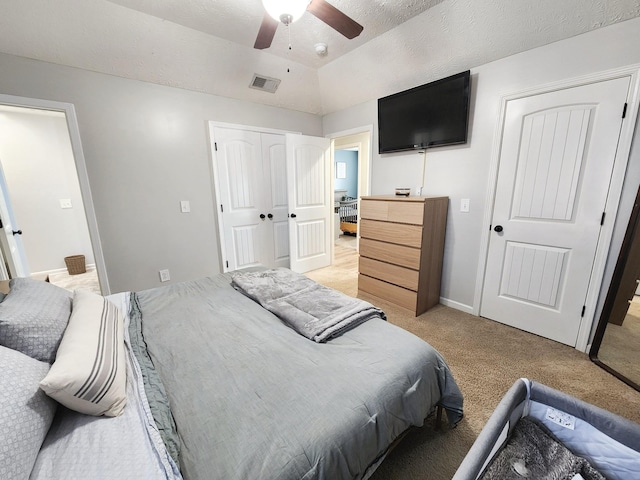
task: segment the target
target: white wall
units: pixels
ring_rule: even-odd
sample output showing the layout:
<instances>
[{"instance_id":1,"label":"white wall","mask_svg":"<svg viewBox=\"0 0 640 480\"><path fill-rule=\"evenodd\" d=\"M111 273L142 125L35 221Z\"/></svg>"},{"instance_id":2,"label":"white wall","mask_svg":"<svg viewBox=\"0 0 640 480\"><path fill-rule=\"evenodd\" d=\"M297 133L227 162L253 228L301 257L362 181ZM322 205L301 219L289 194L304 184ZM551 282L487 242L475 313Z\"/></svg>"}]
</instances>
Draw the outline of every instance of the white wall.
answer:
<instances>
[{"instance_id":1,"label":"white wall","mask_svg":"<svg viewBox=\"0 0 640 480\"><path fill-rule=\"evenodd\" d=\"M298 112L111 76L4 54L0 54L0 93L72 103L75 107L110 285L113 292L149 288L159 285L158 269L169 268L172 283L220 272L220 264L207 129L208 120L297 131L310 135L320 135L322 131L320 116ZM191 201L191 213L180 214L179 200Z\"/></svg>"},{"instance_id":2,"label":"white wall","mask_svg":"<svg viewBox=\"0 0 640 480\"><path fill-rule=\"evenodd\" d=\"M86 264L94 264L94 259L67 126L64 114L48 112L43 114L33 110L17 111L0 111L0 161L4 171L17 227L23 231L22 239L31 275L65 268L64 257L77 254L85 255ZM71 199L73 208L62 210L59 199Z\"/></svg>"},{"instance_id":3,"label":"white wall","mask_svg":"<svg viewBox=\"0 0 640 480\"><path fill-rule=\"evenodd\" d=\"M561 80L628 65L640 63L640 19L634 19L509 57L472 69L472 93L470 119L470 138L467 145L428 149L424 195L448 195L450 199L441 295L455 306L469 311L480 301L475 296L476 274L480 257L480 238L487 234L489 226L482 223L487 200L489 168L499 112L501 96ZM390 194L397 186L416 186L422 172L421 156L417 153L400 153L381 156L374 151L372 163L372 194ZM371 100L355 107L327 115L323 119L324 134L351 129L362 125L375 124L373 145L377 145L377 100ZM617 224L612 246L616 256L640 179L640 135L637 129L620 211L623 226ZM460 198L470 198L470 213L460 213ZM605 282L608 286L612 269L610 262L607 267ZM380 72L387 68L383 58L378 60ZM363 71L364 76L377 75L377 71Z\"/></svg>"}]
</instances>

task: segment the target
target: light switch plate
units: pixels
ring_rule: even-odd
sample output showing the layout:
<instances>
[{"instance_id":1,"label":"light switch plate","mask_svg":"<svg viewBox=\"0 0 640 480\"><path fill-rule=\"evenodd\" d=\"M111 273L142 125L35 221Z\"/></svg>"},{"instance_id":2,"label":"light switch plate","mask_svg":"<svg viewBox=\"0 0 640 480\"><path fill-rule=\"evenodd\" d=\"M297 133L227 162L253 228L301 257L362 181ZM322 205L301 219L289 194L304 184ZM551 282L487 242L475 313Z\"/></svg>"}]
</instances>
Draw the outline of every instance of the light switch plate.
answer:
<instances>
[{"instance_id":1,"label":"light switch plate","mask_svg":"<svg viewBox=\"0 0 640 480\"><path fill-rule=\"evenodd\" d=\"M160 280L161 282L165 282L170 280L170 274L168 269L164 269L159 271Z\"/></svg>"},{"instance_id":2,"label":"light switch plate","mask_svg":"<svg viewBox=\"0 0 640 480\"><path fill-rule=\"evenodd\" d=\"M60 207L63 209L68 209L72 208L72 203L71 199L61 199L59 200L60 204Z\"/></svg>"},{"instance_id":3,"label":"light switch plate","mask_svg":"<svg viewBox=\"0 0 640 480\"><path fill-rule=\"evenodd\" d=\"M180 201L180 206L182 214L183 213L189 213L190 211L190 202L186 200L182 200L184 201Z\"/></svg>"},{"instance_id":4,"label":"light switch plate","mask_svg":"<svg viewBox=\"0 0 640 480\"><path fill-rule=\"evenodd\" d=\"M470 199L462 198L464 199L461 199L460 207L460 211L465 213L469 212L470 204Z\"/></svg>"}]
</instances>

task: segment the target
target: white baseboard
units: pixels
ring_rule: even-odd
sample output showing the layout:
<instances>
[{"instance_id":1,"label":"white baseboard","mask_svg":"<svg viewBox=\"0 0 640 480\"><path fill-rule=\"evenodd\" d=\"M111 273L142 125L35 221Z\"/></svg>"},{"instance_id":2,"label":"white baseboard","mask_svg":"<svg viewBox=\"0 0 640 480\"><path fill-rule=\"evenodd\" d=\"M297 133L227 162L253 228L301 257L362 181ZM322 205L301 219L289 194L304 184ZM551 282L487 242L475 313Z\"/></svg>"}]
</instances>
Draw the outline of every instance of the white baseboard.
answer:
<instances>
[{"instance_id":1,"label":"white baseboard","mask_svg":"<svg viewBox=\"0 0 640 480\"><path fill-rule=\"evenodd\" d=\"M68 268L60 268L56 269L31 273L29 277L40 279L44 279L48 276L57 274L66 273ZM91 271L96 270L96 264L87 264L85 267L88 272Z\"/></svg>"},{"instance_id":2,"label":"white baseboard","mask_svg":"<svg viewBox=\"0 0 640 480\"><path fill-rule=\"evenodd\" d=\"M440 298L440 303L444 305L473 315L474 314L473 309L473 307L465 304L441 297Z\"/></svg>"}]
</instances>

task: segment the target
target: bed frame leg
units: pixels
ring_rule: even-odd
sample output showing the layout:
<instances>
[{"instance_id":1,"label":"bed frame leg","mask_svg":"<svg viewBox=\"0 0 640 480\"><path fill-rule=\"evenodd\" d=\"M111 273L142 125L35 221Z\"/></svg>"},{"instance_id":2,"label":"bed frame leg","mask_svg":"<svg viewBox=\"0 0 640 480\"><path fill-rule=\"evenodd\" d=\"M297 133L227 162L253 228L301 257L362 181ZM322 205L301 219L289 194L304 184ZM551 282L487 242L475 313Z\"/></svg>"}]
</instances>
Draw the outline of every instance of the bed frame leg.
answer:
<instances>
[{"instance_id":1,"label":"bed frame leg","mask_svg":"<svg viewBox=\"0 0 640 480\"><path fill-rule=\"evenodd\" d=\"M441 429L442 416L442 412L443 410L442 406L438 404L436 407L436 419L435 430L438 431Z\"/></svg>"}]
</instances>

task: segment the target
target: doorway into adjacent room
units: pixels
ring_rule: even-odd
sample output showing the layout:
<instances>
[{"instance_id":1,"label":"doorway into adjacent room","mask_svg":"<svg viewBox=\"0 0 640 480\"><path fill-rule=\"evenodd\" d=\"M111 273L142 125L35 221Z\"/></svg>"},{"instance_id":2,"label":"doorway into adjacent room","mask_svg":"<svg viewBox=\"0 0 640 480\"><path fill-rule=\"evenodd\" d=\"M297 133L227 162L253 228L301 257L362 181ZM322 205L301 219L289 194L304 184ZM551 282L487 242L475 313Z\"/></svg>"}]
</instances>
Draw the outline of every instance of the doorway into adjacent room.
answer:
<instances>
[{"instance_id":1,"label":"doorway into adjacent room","mask_svg":"<svg viewBox=\"0 0 640 480\"><path fill-rule=\"evenodd\" d=\"M332 136L333 140L334 176L333 182L334 190L334 250L333 265L344 271L345 275L351 275L357 278L358 266L358 230L360 218L358 214L361 197L370 193L371 132L373 127L366 127L346 132L338 132Z\"/></svg>"},{"instance_id":2,"label":"doorway into adjacent room","mask_svg":"<svg viewBox=\"0 0 640 480\"><path fill-rule=\"evenodd\" d=\"M85 167L73 107L68 104L0 95L0 215L2 220L0 274L3 280L26 276L49 281L66 289L84 288L99 293L109 293L104 271L104 261L97 237L97 227L91 201ZM69 275L64 257L84 255L86 272L79 273L80 264L74 263L73 275ZM85 184L81 186L79 167L85 178Z\"/></svg>"},{"instance_id":3,"label":"doorway into adjacent room","mask_svg":"<svg viewBox=\"0 0 640 480\"><path fill-rule=\"evenodd\" d=\"M336 149L334 153L335 178L334 180L335 222L334 232L335 244L338 249L345 248L357 253L357 235L358 219L357 210L359 194L358 187L358 167L359 151L357 146L343 149Z\"/></svg>"}]
</instances>

